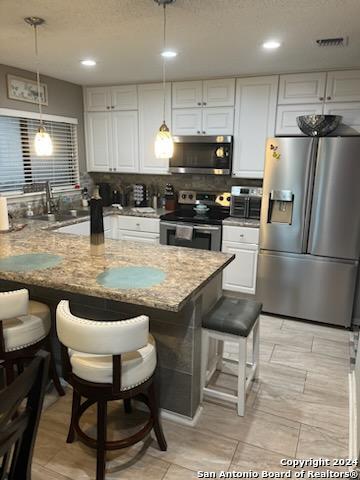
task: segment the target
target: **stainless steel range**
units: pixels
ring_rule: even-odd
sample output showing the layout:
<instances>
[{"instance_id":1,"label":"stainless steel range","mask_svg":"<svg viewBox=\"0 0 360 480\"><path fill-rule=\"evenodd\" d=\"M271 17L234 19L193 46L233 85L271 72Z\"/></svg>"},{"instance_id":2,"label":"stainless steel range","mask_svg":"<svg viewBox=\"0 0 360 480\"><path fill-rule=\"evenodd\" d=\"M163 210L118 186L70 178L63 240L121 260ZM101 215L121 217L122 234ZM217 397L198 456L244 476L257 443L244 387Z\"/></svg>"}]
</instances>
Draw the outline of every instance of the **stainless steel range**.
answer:
<instances>
[{"instance_id":1,"label":"stainless steel range","mask_svg":"<svg viewBox=\"0 0 360 480\"><path fill-rule=\"evenodd\" d=\"M160 217L160 243L164 245L182 246L190 248L220 251L222 238L222 221L229 216L230 200L230 193L226 192L216 193L189 191L180 191L178 200L179 208L173 212L164 215Z\"/></svg>"}]
</instances>

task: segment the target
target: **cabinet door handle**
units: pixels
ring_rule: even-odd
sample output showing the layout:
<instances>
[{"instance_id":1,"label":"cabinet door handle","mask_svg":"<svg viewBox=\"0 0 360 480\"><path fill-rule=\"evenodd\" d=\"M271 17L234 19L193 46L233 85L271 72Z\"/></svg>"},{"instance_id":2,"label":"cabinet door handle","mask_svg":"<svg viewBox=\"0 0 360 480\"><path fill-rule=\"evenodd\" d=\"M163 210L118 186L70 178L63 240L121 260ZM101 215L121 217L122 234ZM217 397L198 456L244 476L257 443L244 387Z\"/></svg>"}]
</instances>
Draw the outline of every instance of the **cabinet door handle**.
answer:
<instances>
[{"instance_id":1,"label":"cabinet door handle","mask_svg":"<svg viewBox=\"0 0 360 480\"><path fill-rule=\"evenodd\" d=\"M201 106L201 102L197 102L197 105L200 106Z\"/></svg>"},{"instance_id":2,"label":"cabinet door handle","mask_svg":"<svg viewBox=\"0 0 360 480\"><path fill-rule=\"evenodd\" d=\"M331 100L331 96L329 96L328 95L327 100Z\"/></svg>"},{"instance_id":3,"label":"cabinet door handle","mask_svg":"<svg viewBox=\"0 0 360 480\"><path fill-rule=\"evenodd\" d=\"M114 107L116 106L111 106L112 109L116 108Z\"/></svg>"},{"instance_id":4,"label":"cabinet door handle","mask_svg":"<svg viewBox=\"0 0 360 480\"><path fill-rule=\"evenodd\" d=\"M116 168L113 168L113 171L116 171Z\"/></svg>"},{"instance_id":5,"label":"cabinet door handle","mask_svg":"<svg viewBox=\"0 0 360 480\"><path fill-rule=\"evenodd\" d=\"M112 168L109 168L109 171L112 171Z\"/></svg>"},{"instance_id":6,"label":"cabinet door handle","mask_svg":"<svg viewBox=\"0 0 360 480\"><path fill-rule=\"evenodd\" d=\"M200 134L202 132L199 130L198 129L197 134Z\"/></svg>"},{"instance_id":7,"label":"cabinet door handle","mask_svg":"<svg viewBox=\"0 0 360 480\"><path fill-rule=\"evenodd\" d=\"M324 100L324 97L319 97L319 100L322 101Z\"/></svg>"},{"instance_id":8,"label":"cabinet door handle","mask_svg":"<svg viewBox=\"0 0 360 480\"><path fill-rule=\"evenodd\" d=\"M204 107L206 104L207 106L207 102L203 102Z\"/></svg>"},{"instance_id":9,"label":"cabinet door handle","mask_svg":"<svg viewBox=\"0 0 360 480\"><path fill-rule=\"evenodd\" d=\"M244 234L240 234L240 238L244 238Z\"/></svg>"},{"instance_id":10,"label":"cabinet door handle","mask_svg":"<svg viewBox=\"0 0 360 480\"><path fill-rule=\"evenodd\" d=\"M206 131L202 131L203 134L206 134Z\"/></svg>"},{"instance_id":11,"label":"cabinet door handle","mask_svg":"<svg viewBox=\"0 0 360 480\"><path fill-rule=\"evenodd\" d=\"M110 108L110 106L105 107L109 110Z\"/></svg>"}]
</instances>

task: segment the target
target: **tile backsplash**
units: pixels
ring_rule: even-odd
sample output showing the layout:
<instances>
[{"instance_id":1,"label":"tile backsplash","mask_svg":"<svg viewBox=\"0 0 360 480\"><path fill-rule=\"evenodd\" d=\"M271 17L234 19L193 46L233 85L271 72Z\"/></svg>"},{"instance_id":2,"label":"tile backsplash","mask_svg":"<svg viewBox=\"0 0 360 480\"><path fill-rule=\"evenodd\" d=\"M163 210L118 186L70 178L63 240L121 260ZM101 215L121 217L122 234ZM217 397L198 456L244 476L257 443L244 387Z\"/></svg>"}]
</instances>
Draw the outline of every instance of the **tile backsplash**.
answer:
<instances>
[{"instance_id":1,"label":"tile backsplash","mask_svg":"<svg viewBox=\"0 0 360 480\"><path fill-rule=\"evenodd\" d=\"M164 195L165 186L168 182L174 186L175 191L184 190L209 191L216 191L221 192L230 191L232 185L241 185L262 186L262 179L247 179L233 178L229 176L203 175L180 174L162 175L123 174L105 173L89 173L94 183L106 182L111 184L113 188L123 189L130 185L137 183L142 183L152 190L161 194L159 195Z\"/></svg>"}]
</instances>

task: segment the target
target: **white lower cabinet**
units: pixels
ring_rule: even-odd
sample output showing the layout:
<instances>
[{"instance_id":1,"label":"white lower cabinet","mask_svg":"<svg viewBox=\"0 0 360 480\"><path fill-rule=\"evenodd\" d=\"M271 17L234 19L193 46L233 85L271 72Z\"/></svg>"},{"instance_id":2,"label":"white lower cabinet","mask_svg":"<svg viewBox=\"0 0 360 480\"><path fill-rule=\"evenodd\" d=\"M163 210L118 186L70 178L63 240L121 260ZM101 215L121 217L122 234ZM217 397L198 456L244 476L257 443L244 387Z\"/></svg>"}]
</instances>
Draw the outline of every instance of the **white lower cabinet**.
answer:
<instances>
[{"instance_id":1,"label":"white lower cabinet","mask_svg":"<svg viewBox=\"0 0 360 480\"><path fill-rule=\"evenodd\" d=\"M259 230L254 228L230 226L223 226L223 236L222 251L225 253L234 254L235 258L225 269L223 275L223 289L226 290L251 294L255 294L256 288L256 276L258 252L258 246Z\"/></svg>"},{"instance_id":2,"label":"white lower cabinet","mask_svg":"<svg viewBox=\"0 0 360 480\"><path fill-rule=\"evenodd\" d=\"M118 216L117 221L117 238L120 240L135 241L153 244L159 244L160 234L160 220L152 218L129 216Z\"/></svg>"},{"instance_id":3,"label":"white lower cabinet","mask_svg":"<svg viewBox=\"0 0 360 480\"><path fill-rule=\"evenodd\" d=\"M79 223L62 227L56 230L57 232L85 236L90 236L90 221L88 220ZM117 231L116 227L117 225L116 220L117 220L115 216L108 216L104 218L104 234L105 238L113 239L117 239Z\"/></svg>"},{"instance_id":4,"label":"white lower cabinet","mask_svg":"<svg viewBox=\"0 0 360 480\"><path fill-rule=\"evenodd\" d=\"M104 217L104 230L105 238L108 239L135 241L147 243L156 245L159 244L160 232L160 223L159 219L133 216L112 215ZM59 231L57 232L78 235L90 236L90 221L85 221L75 224L62 227L56 230Z\"/></svg>"},{"instance_id":5,"label":"white lower cabinet","mask_svg":"<svg viewBox=\"0 0 360 480\"><path fill-rule=\"evenodd\" d=\"M157 245L159 242L160 235L149 232L143 232L127 230L123 230L119 229L118 232L118 240L134 241Z\"/></svg>"},{"instance_id":6,"label":"white lower cabinet","mask_svg":"<svg viewBox=\"0 0 360 480\"><path fill-rule=\"evenodd\" d=\"M57 229L57 232L78 235L90 235L90 221L85 221L80 223L66 226Z\"/></svg>"}]
</instances>

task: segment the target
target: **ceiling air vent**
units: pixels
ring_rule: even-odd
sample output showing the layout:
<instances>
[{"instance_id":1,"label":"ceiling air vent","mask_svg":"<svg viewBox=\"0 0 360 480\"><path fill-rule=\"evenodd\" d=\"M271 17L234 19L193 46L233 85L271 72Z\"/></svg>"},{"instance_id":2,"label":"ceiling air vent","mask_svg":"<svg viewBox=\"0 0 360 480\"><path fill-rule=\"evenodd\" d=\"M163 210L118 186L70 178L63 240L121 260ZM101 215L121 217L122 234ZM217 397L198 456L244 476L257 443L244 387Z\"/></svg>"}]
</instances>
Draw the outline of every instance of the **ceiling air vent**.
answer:
<instances>
[{"instance_id":1,"label":"ceiling air vent","mask_svg":"<svg viewBox=\"0 0 360 480\"><path fill-rule=\"evenodd\" d=\"M334 38L329 38L315 40L319 47L343 47L348 45L348 37L336 37Z\"/></svg>"}]
</instances>

